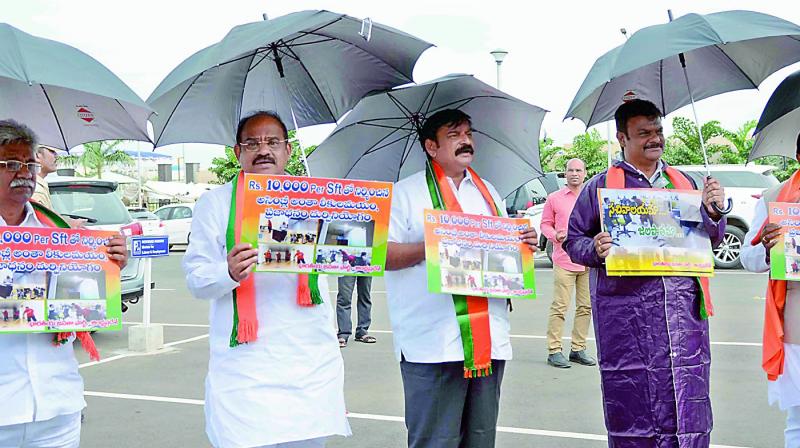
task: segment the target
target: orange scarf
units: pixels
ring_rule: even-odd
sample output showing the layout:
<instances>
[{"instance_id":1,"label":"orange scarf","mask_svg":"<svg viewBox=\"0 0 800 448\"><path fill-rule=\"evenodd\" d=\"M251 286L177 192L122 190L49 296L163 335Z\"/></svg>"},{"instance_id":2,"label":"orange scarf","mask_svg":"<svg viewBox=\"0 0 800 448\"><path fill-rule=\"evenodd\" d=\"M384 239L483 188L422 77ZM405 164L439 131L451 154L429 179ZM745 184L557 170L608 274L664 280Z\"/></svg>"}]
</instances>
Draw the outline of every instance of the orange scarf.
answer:
<instances>
[{"instance_id":1,"label":"orange scarf","mask_svg":"<svg viewBox=\"0 0 800 448\"><path fill-rule=\"evenodd\" d=\"M786 280L776 280L770 279L767 286L764 328L762 346L762 368L767 374L768 380L774 381L784 372L784 351L783 344L784 332L783 327L787 285ZM794 203L800 201L800 171L796 171L780 190L776 202L790 202ZM760 244L764 228L767 223L768 219L762 226L757 235L751 242L753 246Z\"/></svg>"},{"instance_id":2,"label":"orange scarf","mask_svg":"<svg viewBox=\"0 0 800 448\"><path fill-rule=\"evenodd\" d=\"M703 297L700 313L702 318L706 320L709 316L713 316L713 305L710 292L710 280L706 277L697 277ZM680 171L674 168L665 165L664 170L668 178L674 187L679 190L693 190L695 189L690 180ZM625 189L625 173L623 169L617 166L613 166L608 169L606 177L606 187L616 189Z\"/></svg>"}]
</instances>

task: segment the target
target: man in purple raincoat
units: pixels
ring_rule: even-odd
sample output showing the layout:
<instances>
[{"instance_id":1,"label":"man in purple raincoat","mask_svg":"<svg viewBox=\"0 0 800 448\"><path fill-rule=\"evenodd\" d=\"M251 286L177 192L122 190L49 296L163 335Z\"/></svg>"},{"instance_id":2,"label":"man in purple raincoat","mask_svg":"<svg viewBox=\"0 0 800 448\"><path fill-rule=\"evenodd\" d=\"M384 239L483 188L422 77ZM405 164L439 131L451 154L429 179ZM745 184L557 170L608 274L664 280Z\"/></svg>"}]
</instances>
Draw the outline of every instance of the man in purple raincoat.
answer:
<instances>
[{"instance_id":1,"label":"man in purple raincoat","mask_svg":"<svg viewBox=\"0 0 800 448\"><path fill-rule=\"evenodd\" d=\"M636 447L709 447L712 424L712 412L709 396L710 350L707 321L699 315L702 296L696 277L607 277L604 262L612 243L610 235L601 231L597 189L606 186L606 171L592 178L580 194L570 217L567 237L562 246L573 262L590 267L590 288L609 448ZM672 182L664 172L666 165L661 159L665 142L658 108L650 101L634 100L621 105L615 115L618 139L623 151L624 160L614 163L625 172L625 188L671 188ZM715 247L724 236L725 219L711 208L712 201L723 206L725 192L716 180L705 179L703 189L703 225Z\"/></svg>"}]
</instances>

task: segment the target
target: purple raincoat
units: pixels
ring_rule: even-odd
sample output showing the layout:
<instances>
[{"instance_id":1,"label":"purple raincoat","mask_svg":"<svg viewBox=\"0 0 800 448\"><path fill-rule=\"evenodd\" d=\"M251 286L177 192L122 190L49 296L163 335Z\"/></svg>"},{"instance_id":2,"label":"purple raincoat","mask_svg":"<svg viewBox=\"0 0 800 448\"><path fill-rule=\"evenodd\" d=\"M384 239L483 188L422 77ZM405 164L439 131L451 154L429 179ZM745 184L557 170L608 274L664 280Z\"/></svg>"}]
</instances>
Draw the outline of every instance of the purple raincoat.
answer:
<instances>
[{"instance_id":1,"label":"purple raincoat","mask_svg":"<svg viewBox=\"0 0 800 448\"><path fill-rule=\"evenodd\" d=\"M596 189L605 187L606 172L602 172L590 180L580 194L570 218L568 232L563 247L574 262L590 267L590 287L609 447L619 448L638 447L709 447L712 424L712 413L709 395L710 351L707 321L700 319L700 296L697 280L691 277L607 277L603 262L595 251L593 237L602 231ZM624 171L627 188L651 188L650 181L626 163L616 162ZM702 206L704 225L715 248L724 237L725 218L718 223L710 219Z\"/></svg>"}]
</instances>

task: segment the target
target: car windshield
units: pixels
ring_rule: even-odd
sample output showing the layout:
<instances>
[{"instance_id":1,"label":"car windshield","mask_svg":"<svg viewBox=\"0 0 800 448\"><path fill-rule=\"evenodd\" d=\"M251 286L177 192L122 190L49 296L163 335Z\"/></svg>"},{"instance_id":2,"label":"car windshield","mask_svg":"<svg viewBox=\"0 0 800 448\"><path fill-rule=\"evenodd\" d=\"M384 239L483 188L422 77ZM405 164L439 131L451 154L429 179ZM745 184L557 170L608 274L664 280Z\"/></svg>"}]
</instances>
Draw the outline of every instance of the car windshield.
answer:
<instances>
[{"instance_id":1,"label":"car windshield","mask_svg":"<svg viewBox=\"0 0 800 448\"><path fill-rule=\"evenodd\" d=\"M711 171L711 175L718 180L723 187L755 188L760 189L765 189L776 185L780 182L771 174L764 174L748 171ZM689 171L688 173L692 175L696 181L702 182L705 172Z\"/></svg>"},{"instance_id":2,"label":"car windshield","mask_svg":"<svg viewBox=\"0 0 800 448\"><path fill-rule=\"evenodd\" d=\"M121 201L110 188L96 185L71 185L55 186L51 185L50 189L53 207L58 213L65 215L72 215L94 219L93 225L127 224L131 222L130 215Z\"/></svg>"}]
</instances>

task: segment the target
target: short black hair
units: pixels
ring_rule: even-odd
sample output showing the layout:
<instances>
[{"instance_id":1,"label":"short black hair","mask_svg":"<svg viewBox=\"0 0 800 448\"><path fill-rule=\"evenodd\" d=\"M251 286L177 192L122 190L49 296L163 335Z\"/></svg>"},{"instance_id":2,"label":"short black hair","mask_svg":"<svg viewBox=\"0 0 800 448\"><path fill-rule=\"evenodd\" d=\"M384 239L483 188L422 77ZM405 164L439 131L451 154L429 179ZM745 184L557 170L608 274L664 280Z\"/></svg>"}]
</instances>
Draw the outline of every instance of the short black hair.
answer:
<instances>
[{"instance_id":1,"label":"short black hair","mask_svg":"<svg viewBox=\"0 0 800 448\"><path fill-rule=\"evenodd\" d=\"M800 133L799 133L797 138L796 147L796 154L800 154Z\"/></svg>"},{"instance_id":2,"label":"short black hair","mask_svg":"<svg viewBox=\"0 0 800 448\"><path fill-rule=\"evenodd\" d=\"M425 122L419 130L419 140L422 146L423 152L425 149L425 140L431 140L436 141L436 132L443 126L454 127L466 123L471 126L471 117L467 114L457 109L443 109L426 118Z\"/></svg>"},{"instance_id":3,"label":"short black hair","mask_svg":"<svg viewBox=\"0 0 800 448\"><path fill-rule=\"evenodd\" d=\"M635 99L624 103L616 110L614 117L615 119L617 132L623 132L627 137L627 125L629 120L638 116L643 116L649 118L660 118L664 116L655 104L647 100Z\"/></svg>"},{"instance_id":4,"label":"short black hair","mask_svg":"<svg viewBox=\"0 0 800 448\"><path fill-rule=\"evenodd\" d=\"M276 112L272 111L262 111L264 110L254 112L242 118L239 122L237 127L236 138L236 144L241 143L241 135L246 124L250 120L254 118L265 117L271 118L277 121L281 127L283 131L283 138L288 141L288 130L285 124L281 118Z\"/></svg>"}]
</instances>

